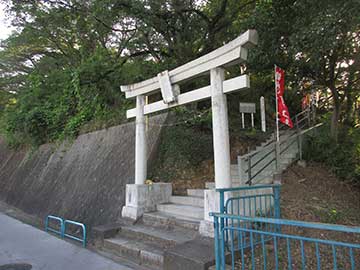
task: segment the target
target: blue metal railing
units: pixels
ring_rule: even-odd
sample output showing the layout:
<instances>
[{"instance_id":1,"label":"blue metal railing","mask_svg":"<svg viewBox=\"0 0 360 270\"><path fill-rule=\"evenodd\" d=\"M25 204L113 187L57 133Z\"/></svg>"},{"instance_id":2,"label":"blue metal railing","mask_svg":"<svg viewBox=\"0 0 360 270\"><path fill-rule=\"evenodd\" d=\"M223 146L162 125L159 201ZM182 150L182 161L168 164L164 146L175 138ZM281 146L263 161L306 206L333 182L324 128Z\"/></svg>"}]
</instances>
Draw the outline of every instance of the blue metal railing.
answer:
<instances>
[{"instance_id":1,"label":"blue metal railing","mask_svg":"<svg viewBox=\"0 0 360 270\"><path fill-rule=\"evenodd\" d=\"M232 215L269 217L274 218L280 218L280 185L269 184L267 185L243 186L242 187L224 188L216 189L220 196L220 213ZM230 225L233 227L247 227L251 225L244 222L220 218L220 224L221 228L227 227ZM234 244L229 240L230 238L229 231L225 231L223 236L225 248L229 249L230 244ZM242 239L243 243L242 246L249 245L249 241L246 239ZM240 235L237 234L238 249L240 249ZM271 227L265 229L279 230L279 227Z\"/></svg>"},{"instance_id":2,"label":"blue metal railing","mask_svg":"<svg viewBox=\"0 0 360 270\"><path fill-rule=\"evenodd\" d=\"M317 223L304 222L273 218L253 217L249 217L217 213L211 213L214 218L215 238L216 270L225 269L226 255L231 259L231 267L235 270L235 264L243 270L248 269L330 269L360 269L360 227L354 227ZM321 238L311 237L311 232L317 230L321 230ZM231 245L226 246L225 237L226 233L230 236L229 241ZM331 239L338 234L344 234L339 241ZM221 220L227 220L227 226L221 227ZM352 243L343 241L343 239L351 239ZM233 226L234 223L239 224L243 226ZM359 243L354 243L357 238Z\"/></svg>"},{"instance_id":3,"label":"blue metal railing","mask_svg":"<svg viewBox=\"0 0 360 270\"><path fill-rule=\"evenodd\" d=\"M86 226L84 224L77 222L69 220L65 220L64 223L64 237L67 237L74 240L82 242L83 247L86 247ZM66 226L67 224L71 224L80 227L82 230L82 238L77 237L73 235L67 234L66 231Z\"/></svg>"},{"instance_id":4,"label":"blue metal railing","mask_svg":"<svg viewBox=\"0 0 360 270\"><path fill-rule=\"evenodd\" d=\"M64 220L63 218L51 215L48 215L45 220L45 231L50 231L60 235L61 239L66 237L74 240L79 241L82 243L83 247L86 247L87 235L86 226L82 223L77 222L70 220ZM82 238L66 233L67 226L65 225L74 225L81 228L82 230ZM54 220L59 222L59 231L54 228L50 227L50 220Z\"/></svg>"},{"instance_id":5,"label":"blue metal railing","mask_svg":"<svg viewBox=\"0 0 360 270\"><path fill-rule=\"evenodd\" d=\"M64 220L61 218L56 216L48 215L45 220L45 231L50 231L60 235L62 237L64 233ZM58 221L59 223L59 230L55 229L55 228L50 227L50 222L51 220Z\"/></svg>"},{"instance_id":6,"label":"blue metal railing","mask_svg":"<svg viewBox=\"0 0 360 270\"><path fill-rule=\"evenodd\" d=\"M263 217L271 217L280 218L280 184L269 184L267 185L243 186L241 187L225 188L216 189L220 196L220 213L226 213L226 214L250 216L259 215ZM255 194L245 194L246 192ZM225 197L227 199L225 202Z\"/></svg>"}]
</instances>

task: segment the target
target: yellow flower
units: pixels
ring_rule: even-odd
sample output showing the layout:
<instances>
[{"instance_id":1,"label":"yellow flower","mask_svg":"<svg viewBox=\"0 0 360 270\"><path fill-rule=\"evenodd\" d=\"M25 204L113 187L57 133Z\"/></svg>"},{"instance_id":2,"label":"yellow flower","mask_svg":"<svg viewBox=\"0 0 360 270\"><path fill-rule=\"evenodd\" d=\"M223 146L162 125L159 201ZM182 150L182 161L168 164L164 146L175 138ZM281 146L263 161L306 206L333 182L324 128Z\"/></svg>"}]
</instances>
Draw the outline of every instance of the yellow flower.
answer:
<instances>
[{"instance_id":1,"label":"yellow flower","mask_svg":"<svg viewBox=\"0 0 360 270\"><path fill-rule=\"evenodd\" d=\"M146 185L152 185L153 183L153 181L149 179L148 178L145 182Z\"/></svg>"}]
</instances>

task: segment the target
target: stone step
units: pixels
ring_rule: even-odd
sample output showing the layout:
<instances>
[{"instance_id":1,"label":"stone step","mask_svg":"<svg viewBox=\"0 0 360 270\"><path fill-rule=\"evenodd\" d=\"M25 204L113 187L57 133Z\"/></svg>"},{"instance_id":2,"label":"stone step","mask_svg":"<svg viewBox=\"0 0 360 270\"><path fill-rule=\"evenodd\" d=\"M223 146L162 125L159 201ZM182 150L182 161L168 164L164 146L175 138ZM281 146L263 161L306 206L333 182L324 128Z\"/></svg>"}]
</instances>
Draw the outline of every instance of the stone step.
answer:
<instances>
[{"instance_id":1,"label":"stone step","mask_svg":"<svg viewBox=\"0 0 360 270\"><path fill-rule=\"evenodd\" d=\"M296 155L292 153L287 153L282 155L281 160L282 163L291 163L294 159ZM252 168L253 173L255 173L269 162L272 160L268 157L261 161ZM270 163L266 169L266 170L270 170L275 171L276 162L274 160L271 164ZM247 170L247 169L246 165L245 168L242 168L242 176L246 175L245 170Z\"/></svg>"},{"instance_id":2,"label":"stone step","mask_svg":"<svg viewBox=\"0 0 360 270\"><path fill-rule=\"evenodd\" d=\"M260 147L263 147L269 145L270 143L271 142L275 139L271 138L269 139L264 142L260 144Z\"/></svg>"},{"instance_id":3,"label":"stone step","mask_svg":"<svg viewBox=\"0 0 360 270\"><path fill-rule=\"evenodd\" d=\"M129 226L123 226L119 232L117 236L135 240L136 241L147 241L152 243L156 243L160 247L164 248L173 246L176 244L182 243L193 239L197 235L197 231L190 230L183 228L178 227L174 227L167 229L150 226L143 224L137 224Z\"/></svg>"},{"instance_id":4,"label":"stone step","mask_svg":"<svg viewBox=\"0 0 360 270\"><path fill-rule=\"evenodd\" d=\"M281 164L288 165L292 163L294 159L295 158L281 158L280 163Z\"/></svg>"},{"instance_id":5,"label":"stone step","mask_svg":"<svg viewBox=\"0 0 360 270\"><path fill-rule=\"evenodd\" d=\"M275 158L275 152L272 153L268 155L267 156L268 152L259 152L259 153L253 156L252 156L251 160L251 164L254 164L258 162L260 163L258 164L262 163L266 163ZM248 164L248 160L246 159L242 159L242 166L243 168L247 168Z\"/></svg>"},{"instance_id":6,"label":"stone step","mask_svg":"<svg viewBox=\"0 0 360 270\"><path fill-rule=\"evenodd\" d=\"M268 145L268 141L261 144L261 145L256 147L255 150L250 152L251 153L255 153L255 152L260 150L264 148L265 145L266 147L266 152L270 151L272 149L270 148L275 148L275 144L273 142L272 147L269 143ZM288 141L284 143L284 141L288 140L288 138L289 137L285 136L281 138L281 141L282 145L287 145L294 140L296 140L296 138L292 138ZM296 143L292 144L295 145L297 147ZM261 154L257 154L260 155L261 157Z\"/></svg>"},{"instance_id":7,"label":"stone step","mask_svg":"<svg viewBox=\"0 0 360 270\"><path fill-rule=\"evenodd\" d=\"M192 196L171 196L170 198L170 202L176 204L189 205L191 206L204 207L204 198L200 197Z\"/></svg>"},{"instance_id":8,"label":"stone step","mask_svg":"<svg viewBox=\"0 0 360 270\"><path fill-rule=\"evenodd\" d=\"M271 163L271 164L262 170L261 171L262 167L256 167L251 170L251 175L254 175L258 173L258 171L260 175L266 176L270 176L274 174L275 171L276 173L276 165L275 163ZM245 174L245 171L242 175L242 177L248 177L248 173L246 172Z\"/></svg>"},{"instance_id":9,"label":"stone step","mask_svg":"<svg viewBox=\"0 0 360 270\"><path fill-rule=\"evenodd\" d=\"M214 189L215 187L215 182L206 182L205 185L206 189Z\"/></svg>"},{"instance_id":10,"label":"stone step","mask_svg":"<svg viewBox=\"0 0 360 270\"><path fill-rule=\"evenodd\" d=\"M273 178L271 177L258 176L253 179L252 180L252 184L272 184L273 182Z\"/></svg>"},{"instance_id":11,"label":"stone step","mask_svg":"<svg viewBox=\"0 0 360 270\"><path fill-rule=\"evenodd\" d=\"M188 196L199 197L204 198L204 189L187 189L187 194Z\"/></svg>"},{"instance_id":12,"label":"stone step","mask_svg":"<svg viewBox=\"0 0 360 270\"><path fill-rule=\"evenodd\" d=\"M253 183L256 183L260 181L261 182L263 182L263 180L266 180L266 183L271 183L273 180L273 174L276 172L274 172L267 174L263 174L261 173L256 176L252 179ZM248 178L247 174L246 176L244 175L243 181L246 182L247 182ZM234 186L234 183L233 184Z\"/></svg>"},{"instance_id":13,"label":"stone step","mask_svg":"<svg viewBox=\"0 0 360 270\"><path fill-rule=\"evenodd\" d=\"M115 238L104 239L104 250L118 256L134 262L139 265L145 266L149 269L162 269L164 260L164 249L153 244L142 241L134 241L134 239L130 239L125 237L115 237Z\"/></svg>"},{"instance_id":14,"label":"stone step","mask_svg":"<svg viewBox=\"0 0 360 270\"><path fill-rule=\"evenodd\" d=\"M159 211L155 211L157 212L145 213L143 215L143 220L144 224L151 226L166 228L170 228L175 226L196 231L196 233L199 229L200 222L203 218L196 218L188 217L180 215L176 215L176 216L171 214Z\"/></svg>"},{"instance_id":15,"label":"stone step","mask_svg":"<svg viewBox=\"0 0 360 270\"><path fill-rule=\"evenodd\" d=\"M202 207L198 207L186 205L177 204L173 204L169 203L171 204L161 204L157 205L157 210L177 216L178 215L190 217L195 218L203 218L204 216L204 208Z\"/></svg>"}]
</instances>

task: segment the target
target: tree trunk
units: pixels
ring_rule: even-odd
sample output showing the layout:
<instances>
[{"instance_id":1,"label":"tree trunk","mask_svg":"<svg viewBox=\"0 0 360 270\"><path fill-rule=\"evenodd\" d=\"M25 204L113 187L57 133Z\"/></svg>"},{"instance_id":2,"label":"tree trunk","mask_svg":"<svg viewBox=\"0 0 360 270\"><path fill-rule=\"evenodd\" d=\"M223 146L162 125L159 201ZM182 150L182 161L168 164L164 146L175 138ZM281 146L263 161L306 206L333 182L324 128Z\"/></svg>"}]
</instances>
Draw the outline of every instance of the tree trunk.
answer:
<instances>
[{"instance_id":1,"label":"tree trunk","mask_svg":"<svg viewBox=\"0 0 360 270\"><path fill-rule=\"evenodd\" d=\"M351 68L348 80L347 88L345 92L346 98L345 117L345 121L344 121L348 126L352 126L354 123L354 119L353 114L354 107L353 88L353 82L355 74L355 69L353 68Z\"/></svg>"},{"instance_id":2,"label":"tree trunk","mask_svg":"<svg viewBox=\"0 0 360 270\"><path fill-rule=\"evenodd\" d=\"M331 126L330 133L331 131L331 136L337 143L338 137L338 124L340 111L340 107L338 102L334 102L334 107L331 119Z\"/></svg>"},{"instance_id":3,"label":"tree trunk","mask_svg":"<svg viewBox=\"0 0 360 270\"><path fill-rule=\"evenodd\" d=\"M345 116L345 121L344 121L346 125L351 126L354 124L354 120L353 116L354 116L353 112L354 108L354 101L352 95L352 94L350 91L350 89L348 89L346 95L346 99Z\"/></svg>"}]
</instances>

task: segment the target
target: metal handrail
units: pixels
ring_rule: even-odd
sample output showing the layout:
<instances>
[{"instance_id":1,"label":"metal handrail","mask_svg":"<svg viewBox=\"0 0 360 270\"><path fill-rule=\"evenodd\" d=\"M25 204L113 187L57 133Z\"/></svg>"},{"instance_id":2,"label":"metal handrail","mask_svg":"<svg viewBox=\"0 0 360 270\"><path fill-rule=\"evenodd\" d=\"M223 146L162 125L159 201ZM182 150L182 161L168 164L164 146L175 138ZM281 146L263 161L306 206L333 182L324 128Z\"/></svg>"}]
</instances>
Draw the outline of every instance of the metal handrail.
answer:
<instances>
[{"instance_id":1,"label":"metal handrail","mask_svg":"<svg viewBox=\"0 0 360 270\"><path fill-rule=\"evenodd\" d=\"M56 216L50 215L48 215L45 220L45 231L50 231L60 235L62 238L64 234L64 220L61 218ZM49 222L50 220L54 220L58 221L60 226L60 230L58 232L56 229L49 227Z\"/></svg>"},{"instance_id":2,"label":"metal handrail","mask_svg":"<svg viewBox=\"0 0 360 270\"><path fill-rule=\"evenodd\" d=\"M252 182L252 178L253 179L262 172L266 168L275 161L276 161L276 158L273 158L272 160L267 163L265 164L267 165L265 165L253 175L251 177L249 180L244 183L246 184L250 184L251 186Z\"/></svg>"},{"instance_id":3,"label":"metal handrail","mask_svg":"<svg viewBox=\"0 0 360 270\"><path fill-rule=\"evenodd\" d=\"M251 153L248 153L241 156L242 159L245 159L250 156L252 157L254 156L263 150L271 146L271 145L274 141L272 139L272 141L264 146L263 145L260 149L252 151Z\"/></svg>"},{"instance_id":4,"label":"metal handrail","mask_svg":"<svg viewBox=\"0 0 360 270\"><path fill-rule=\"evenodd\" d=\"M264 149L268 147L273 143L277 141L274 139L272 139L272 140L268 142L268 143L261 147L257 150L253 151L253 152L242 155L241 158L247 158L249 156L253 156L260 152ZM298 115L308 111L308 109L307 109L303 111L296 115ZM291 118L294 119L297 117L295 116L293 117ZM284 127L288 127L285 125L280 128ZM284 135L280 135L280 137L282 136Z\"/></svg>"},{"instance_id":5,"label":"metal handrail","mask_svg":"<svg viewBox=\"0 0 360 270\"><path fill-rule=\"evenodd\" d=\"M64 220L63 218L51 215L48 215L45 220L45 231L50 231L60 235L61 238L67 237L74 240L82 242L83 247L86 247L86 234L87 236L86 226L82 223L70 220ZM82 238L79 238L70 234L66 233L66 226L67 224L71 224L79 227L82 228ZM58 221L60 225L60 229L59 231L53 228L49 227L49 222L50 220L54 220Z\"/></svg>"},{"instance_id":6,"label":"metal handrail","mask_svg":"<svg viewBox=\"0 0 360 270\"><path fill-rule=\"evenodd\" d=\"M65 220L64 223L64 237L67 237L74 240L82 242L84 248L85 246L86 248L86 226L82 223L77 222L70 220ZM82 238L79 238L77 237L66 233L66 226L67 224L71 224L79 227L82 228Z\"/></svg>"},{"instance_id":7,"label":"metal handrail","mask_svg":"<svg viewBox=\"0 0 360 270\"><path fill-rule=\"evenodd\" d=\"M302 269L308 268L306 263L308 256L316 259L317 269L322 269L322 264L331 265L337 270L339 265L347 265L346 269L358 270L359 264L357 255L360 250L360 244L355 241L351 242L338 241L334 239L327 239L322 237L316 238L301 234L297 231L289 230L286 233L282 232L284 227L294 227L302 229L318 230L336 233L360 234L360 227L309 222L268 217L247 216L243 215L236 215L225 213L209 213L214 219L214 241L215 247L216 269L228 269L225 264L231 262L231 269L235 269L235 261L240 259L234 255L239 254L242 267L246 261L245 250L247 247L251 250L249 265L254 270L256 265L255 260L259 260L261 265L261 269L293 269L293 256L301 257L301 261ZM275 265L268 265L266 260L267 254L265 245L268 241L274 248L272 256L275 256ZM288 263L288 267L280 265L280 249L281 245L285 245L286 252L284 261ZM320 244L322 248L328 248L332 251L332 256L325 256L326 260L324 263L321 257L321 253ZM294 249L294 241L300 245L300 252L294 254L291 250L292 245ZM316 248L311 250L305 252L305 243L309 243ZM263 256L254 254L254 248L259 246ZM337 250L341 249L343 256L337 256ZM231 259L226 257L227 254L231 255ZM287 241L281 242L282 239Z\"/></svg>"},{"instance_id":8,"label":"metal handrail","mask_svg":"<svg viewBox=\"0 0 360 270\"><path fill-rule=\"evenodd\" d=\"M244 172L248 174L248 179L245 183L251 185L254 178L262 172L275 161L277 162L277 167L279 162L277 157L268 162L262 167L253 175L251 174L251 170L275 151L276 156L277 149L276 148L276 141L277 140L273 139L257 150L250 153L244 155L239 158L245 160L246 160L248 164L248 168ZM283 149L281 149L281 146L288 142L288 141L294 137L294 136L298 138L298 145L301 152L301 140L299 143L299 136L303 133L299 132L308 125L310 126L310 112L311 114L310 108L306 108L306 109L302 111L295 115L292 119L295 123L296 127L292 134L288 135L289 134L280 134L279 151L279 156L287 150L290 146L294 144L294 140ZM264 153L269 147L271 150L258 160L252 164L251 159L260 153ZM286 136L284 140L280 140ZM305 120L309 120L306 123ZM286 126L284 126L279 129L281 129Z\"/></svg>"},{"instance_id":9,"label":"metal handrail","mask_svg":"<svg viewBox=\"0 0 360 270\"><path fill-rule=\"evenodd\" d=\"M279 218L274 218L254 217L242 216L211 212L209 215L215 217L224 218L237 219L247 221L255 222L272 224L279 225L284 225L300 227L306 228L326 230L331 231L335 231L349 233L360 233L360 227L342 225L322 223L319 223L303 221L291 220Z\"/></svg>"},{"instance_id":10,"label":"metal handrail","mask_svg":"<svg viewBox=\"0 0 360 270\"><path fill-rule=\"evenodd\" d=\"M264 185L248 186L235 187L227 188L215 188L216 192L224 193L225 192L241 191L250 190L262 189L269 188L279 188L282 186L278 184L262 184Z\"/></svg>"},{"instance_id":11,"label":"metal handrail","mask_svg":"<svg viewBox=\"0 0 360 270\"><path fill-rule=\"evenodd\" d=\"M257 165L263 160L275 151L274 147L273 149L272 149L265 155L260 159L253 164L252 164L251 168L255 167ZM246 168L245 173L248 172L248 168L247 170ZM251 158L254 156L251 156L247 158Z\"/></svg>"}]
</instances>

